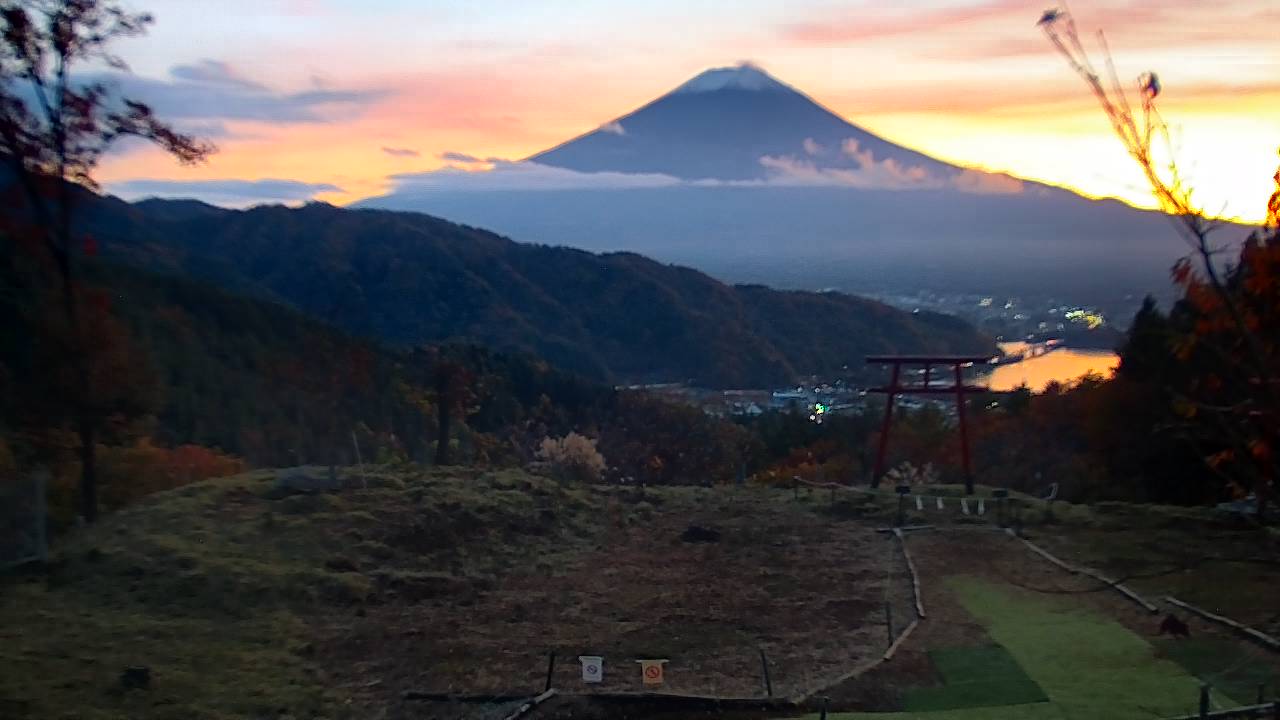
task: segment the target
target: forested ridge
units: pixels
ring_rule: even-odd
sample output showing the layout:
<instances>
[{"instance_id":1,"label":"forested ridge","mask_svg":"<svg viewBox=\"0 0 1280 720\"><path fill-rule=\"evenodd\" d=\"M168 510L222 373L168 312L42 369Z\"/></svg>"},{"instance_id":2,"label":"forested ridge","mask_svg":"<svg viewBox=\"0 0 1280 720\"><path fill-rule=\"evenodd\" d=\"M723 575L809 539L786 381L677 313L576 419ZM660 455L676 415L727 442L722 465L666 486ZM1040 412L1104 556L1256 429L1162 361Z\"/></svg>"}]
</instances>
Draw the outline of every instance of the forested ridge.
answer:
<instances>
[{"instance_id":1,"label":"forested ridge","mask_svg":"<svg viewBox=\"0 0 1280 720\"><path fill-rule=\"evenodd\" d=\"M92 399L106 431L100 437L106 503L111 506L160 488L239 467L368 462L433 462L440 439L440 404L450 404L452 462L496 466L520 465L533 461L541 440L577 432L595 438L609 462L609 476L657 483L694 482L729 478L739 467L748 442L743 429L698 410L627 392L560 370L539 358L460 344L393 348L345 333L278 303L235 295L200 281L93 261L85 266L86 293L96 349L88 358L101 382ZM3 266L4 285L16 291L0 295L0 467L51 466L64 475L62 493L69 503L75 462L66 419L50 403L67 369L55 359L58 337L35 329L49 317L28 286L21 256L9 253ZM443 368L457 368L441 388Z\"/></svg>"},{"instance_id":2,"label":"forested ridge","mask_svg":"<svg viewBox=\"0 0 1280 720\"><path fill-rule=\"evenodd\" d=\"M861 371L863 355L880 352L995 351L991 340L960 320L939 314L903 312L877 302L844 294L778 291L758 286L729 286L692 269L665 265L631 253L594 254L566 248L518 243L492 233L416 213L342 209L318 203L295 209L272 205L238 212L187 201L145 201L134 205L94 196L82 202L82 228L96 239L106 258L163 272L194 276L237 292L283 302L349 332L397 346L458 341L534 354L566 369L608 382L687 381L710 387L764 387L784 385L806 375Z\"/></svg>"}]
</instances>

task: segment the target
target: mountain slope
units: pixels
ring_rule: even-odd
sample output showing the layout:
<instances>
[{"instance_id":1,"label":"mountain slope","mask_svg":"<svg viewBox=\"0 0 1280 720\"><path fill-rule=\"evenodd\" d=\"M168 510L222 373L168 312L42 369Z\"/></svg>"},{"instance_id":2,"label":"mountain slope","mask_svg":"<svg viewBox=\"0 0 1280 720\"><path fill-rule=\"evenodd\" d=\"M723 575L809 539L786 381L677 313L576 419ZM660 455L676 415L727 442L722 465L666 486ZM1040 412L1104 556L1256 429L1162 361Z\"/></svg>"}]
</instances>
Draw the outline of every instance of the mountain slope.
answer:
<instances>
[{"instance_id":1,"label":"mountain slope","mask_svg":"<svg viewBox=\"0 0 1280 720\"><path fill-rule=\"evenodd\" d=\"M904 167L917 167L934 174L960 173L960 169L893 144L837 116L798 91L750 65L706 71L670 93L587 134L531 157L528 161L585 172L659 173L690 180L711 179L734 181L767 178L770 172L760 158L796 156L822 159L823 167L857 169L862 165L850 150L869 151L876 161L892 160Z\"/></svg>"},{"instance_id":2,"label":"mountain slope","mask_svg":"<svg viewBox=\"0 0 1280 720\"><path fill-rule=\"evenodd\" d=\"M418 214L340 209L318 203L295 210L277 206L235 211L155 202L132 206L105 198L86 214L86 225L111 257L156 269L190 274L230 288L287 303L354 333L405 346L424 342L469 341L497 348L532 352L564 368L613 381L691 380L710 386L764 386L787 383L802 375L861 369L864 354L897 351L989 351L993 345L969 326L946 316L902 313L880 303L840 294L791 293L728 286L691 269L663 265L631 253L597 255L575 250L517 243L494 234Z\"/></svg>"},{"instance_id":3,"label":"mountain slope","mask_svg":"<svg viewBox=\"0 0 1280 720\"><path fill-rule=\"evenodd\" d=\"M695 267L729 281L900 294L926 290L984 295L1000 294L1126 309L1145 293L1168 291L1168 268L1184 252L1163 214L1138 210L1112 200L1090 200L1068 190L946 163L887 141L839 117L800 92L750 65L708 71L639 109L517 164L498 163L488 171L443 170L400 177L392 194L363 201L358 206L419 211L491 228L522 241L563 244L594 251L624 250ZM1229 227L1223 238L1245 234Z\"/></svg>"},{"instance_id":4,"label":"mountain slope","mask_svg":"<svg viewBox=\"0 0 1280 720\"><path fill-rule=\"evenodd\" d=\"M453 463L519 467L532 460L541 440L575 431L590 435L609 462L609 479L644 477L649 484L726 482L742 469L749 442L748 431L728 420L708 415L697 407L617 389L557 369L541 359L465 345L450 345L407 351L351 336L283 305L231 294L191 278L156 274L114 264L87 261L82 278L89 291L108 299L113 331L96 333L122 359L103 386L127 385L128 396L112 405L137 421L117 415L102 434L99 471L104 509L118 508L146 494L181 484L209 467L208 452L171 456L153 449L194 445L226 451L255 466L432 460L438 438L439 369L457 364L464 368L469 407L452 420ZM74 477L78 469L66 455L57 410L48 399L59 383L58 367L37 351L48 337L39 323L43 306L30 291L30 280L44 278L19 258L0 254L0 287L26 289L0 294L0 458L51 457L51 510L59 527L74 521Z\"/></svg>"},{"instance_id":5,"label":"mountain slope","mask_svg":"<svg viewBox=\"0 0 1280 720\"><path fill-rule=\"evenodd\" d=\"M988 295L1051 296L1066 302L1089 304L1169 289L1168 270L1184 250L1165 215L1135 210L1116 201L1093 201L1063 191L1010 194L963 194L942 189L905 191L825 187L675 187L616 190L580 189L490 192L471 191L405 192L366 205L419 210L467 224L479 224L524 242L558 243L595 252L634 251L665 262L691 266L727 281L762 283L781 287L913 292L923 289ZM1228 226L1221 236L1230 240L1234 230Z\"/></svg>"}]
</instances>

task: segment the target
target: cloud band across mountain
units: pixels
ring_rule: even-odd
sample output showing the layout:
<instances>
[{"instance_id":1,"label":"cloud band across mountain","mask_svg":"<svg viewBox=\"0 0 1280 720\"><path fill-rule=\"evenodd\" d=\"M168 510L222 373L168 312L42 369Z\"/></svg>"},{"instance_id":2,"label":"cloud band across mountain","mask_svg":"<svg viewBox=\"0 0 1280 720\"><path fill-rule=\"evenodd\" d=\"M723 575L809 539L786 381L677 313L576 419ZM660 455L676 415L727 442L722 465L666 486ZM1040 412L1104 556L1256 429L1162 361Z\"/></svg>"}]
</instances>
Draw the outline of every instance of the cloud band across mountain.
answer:
<instances>
[{"instance_id":1,"label":"cloud band across mountain","mask_svg":"<svg viewBox=\"0 0 1280 720\"><path fill-rule=\"evenodd\" d=\"M151 179L133 179L109 184L107 190L127 200L134 200L151 197L196 199L227 207L242 207L255 204L270 203L281 203L290 204L311 200L319 193L342 192L342 188L329 183L308 183L294 180L278 179L245 180L233 179L174 181Z\"/></svg>"},{"instance_id":2,"label":"cloud band across mountain","mask_svg":"<svg viewBox=\"0 0 1280 720\"><path fill-rule=\"evenodd\" d=\"M904 164L892 158L878 159L870 150L862 149L856 139L849 139L837 150L828 149L808 139L796 155L763 156L758 159L765 176L759 179L731 180L713 178L685 179L662 173L631 173L614 171L586 172L529 161L484 160L460 153L449 153L450 158L468 166L453 165L426 172L397 174L390 177L394 193L416 194L433 192L575 190L614 190L679 186L698 187L792 187L799 186L844 187L873 190L920 190L951 189L967 193L1020 193L1025 185L1015 177L972 169L955 169L950 172Z\"/></svg>"}]
</instances>

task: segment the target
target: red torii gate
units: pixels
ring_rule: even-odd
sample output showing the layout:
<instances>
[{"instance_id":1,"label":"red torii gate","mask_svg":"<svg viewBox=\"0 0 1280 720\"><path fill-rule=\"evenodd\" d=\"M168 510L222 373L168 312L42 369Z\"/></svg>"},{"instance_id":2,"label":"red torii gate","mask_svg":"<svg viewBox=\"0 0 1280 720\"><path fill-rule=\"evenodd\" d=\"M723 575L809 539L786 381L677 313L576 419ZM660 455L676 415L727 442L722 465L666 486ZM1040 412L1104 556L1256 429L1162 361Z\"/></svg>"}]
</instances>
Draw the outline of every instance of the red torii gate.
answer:
<instances>
[{"instance_id":1,"label":"red torii gate","mask_svg":"<svg viewBox=\"0 0 1280 720\"><path fill-rule=\"evenodd\" d=\"M976 363L985 363L990 360L990 356L954 355L877 355L865 357L867 364L892 365L890 384L886 387L872 388L869 392L886 393L887 400L874 471L871 482L873 488L878 487L883 472L894 405L896 396L902 394L945 395L954 393L956 400L965 486L967 495L974 492L969 450L965 408L965 393L988 391L988 387L964 384L962 367ZM918 384L900 384L902 365L924 365L923 382ZM935 386L930 382L933 365L952 367L954 383L943 386Z\"/></svg>"}]
</instances>

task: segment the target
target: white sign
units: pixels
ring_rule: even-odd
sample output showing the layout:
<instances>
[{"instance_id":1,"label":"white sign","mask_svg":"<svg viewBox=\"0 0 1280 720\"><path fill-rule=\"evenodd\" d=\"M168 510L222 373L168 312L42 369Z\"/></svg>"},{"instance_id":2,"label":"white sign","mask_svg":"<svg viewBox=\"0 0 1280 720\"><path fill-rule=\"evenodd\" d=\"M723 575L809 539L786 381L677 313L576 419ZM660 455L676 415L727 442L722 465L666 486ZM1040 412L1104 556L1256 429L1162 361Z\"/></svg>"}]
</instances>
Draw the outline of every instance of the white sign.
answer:
<instances>
[{"instance_id":1,"label":"white sign","mask_svg":"<svg viewBox=\"0 0 1280 720\"><path fill-rule=\"evenodd\" d=\"M582 680L587 683L598 683L602 682L603 676L603 658L599 656L579 656L582 668Z\"/></svg>"}]
</instances>

